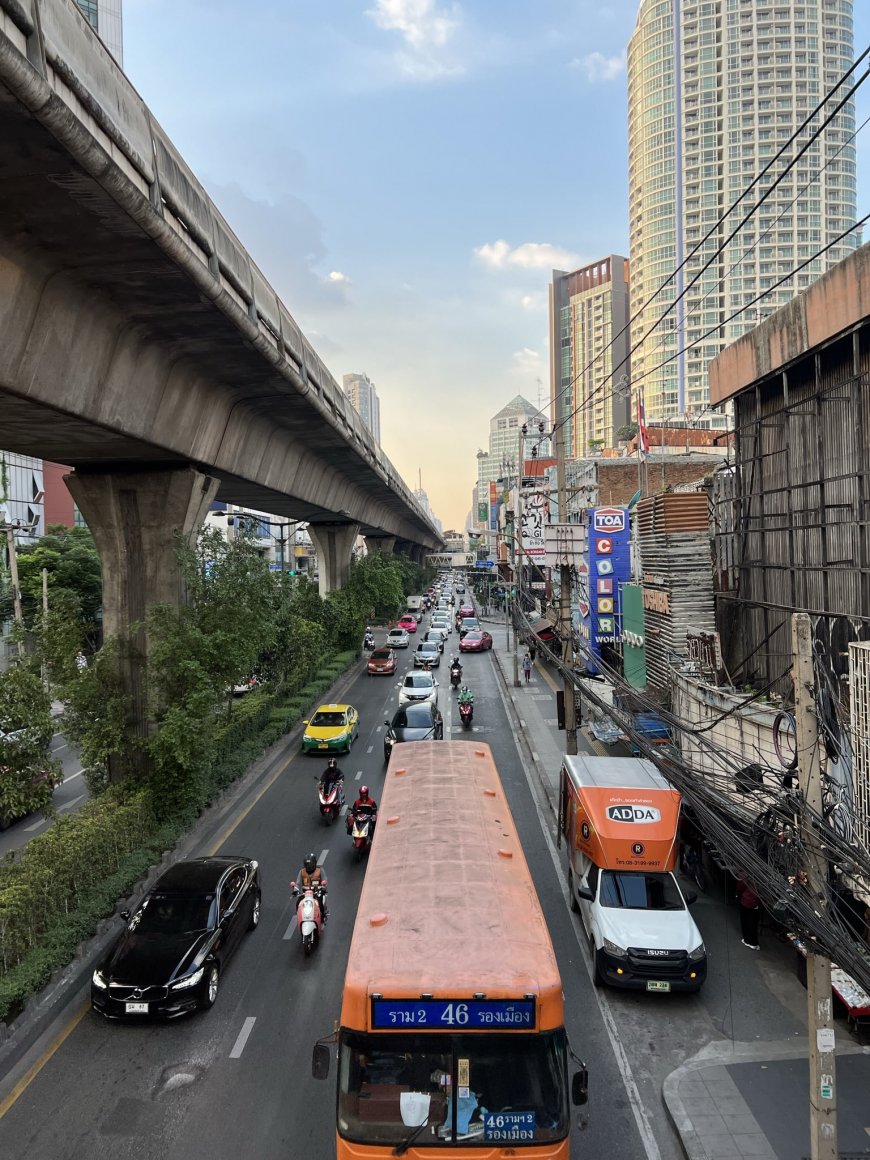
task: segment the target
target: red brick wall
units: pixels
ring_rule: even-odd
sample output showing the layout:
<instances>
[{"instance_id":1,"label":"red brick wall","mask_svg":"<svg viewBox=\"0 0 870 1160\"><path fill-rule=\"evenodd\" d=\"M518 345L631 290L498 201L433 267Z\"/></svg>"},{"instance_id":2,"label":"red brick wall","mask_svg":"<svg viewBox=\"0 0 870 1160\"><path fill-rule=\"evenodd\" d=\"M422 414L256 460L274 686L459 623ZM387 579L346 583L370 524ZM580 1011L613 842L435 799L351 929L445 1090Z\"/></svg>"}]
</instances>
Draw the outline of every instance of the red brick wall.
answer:
<instances>
[{"instance_id":1,"label":"red brick wall","mask_svg":"<svg viewBox=\"0 0 870 1160\"><path fill-rule=\"evenodd\" d=\"M722 457L702 456L683 457L684 456L651 456L646 465L647 494L652 495L671 487L700 480L723 462ZM603 505L626 505L638 489L638 474L636 461L617 462L602 459L598 463L599 493L599 503Z\"/></svg>"},{"instance_id":2,"label":"red brick wall","mask_svg":"<svg viewBox=\"0 0 870 1160\"><path fill-rule=\"evenodd\" d=\"M62 477L72 471L68 466L47 461L43 462L43 484L45 495L44 503L45 525L62 524L69 527L74 527L74 505L72 497Z\"/></svg>"}]
</instances>

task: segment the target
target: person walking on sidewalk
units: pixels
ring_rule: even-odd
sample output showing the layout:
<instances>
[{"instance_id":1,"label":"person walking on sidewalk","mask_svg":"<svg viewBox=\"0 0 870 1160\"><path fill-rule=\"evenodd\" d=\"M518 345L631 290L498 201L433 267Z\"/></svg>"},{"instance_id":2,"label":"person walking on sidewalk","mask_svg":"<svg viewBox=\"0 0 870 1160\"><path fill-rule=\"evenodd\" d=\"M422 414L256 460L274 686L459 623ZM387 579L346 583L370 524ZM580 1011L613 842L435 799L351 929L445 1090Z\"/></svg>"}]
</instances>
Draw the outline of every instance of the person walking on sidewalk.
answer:
<instances>
[{"instance_id":1,"label":"person walking on sidewalk","mask_svg":"<svg viewBox=\"0 0 870 1160\"><path fill-rule=\"evenodd\" d=\"M536 657L536 647L533 641L529 643L528 651L532 664L534 664Z\"/></svg>"},{"instance_id":2,"label":"person walking on sidewalk","mask_svg":"<svg viewBox=\"0 0 870 1160\"><path fill-rule=\"evenodd\" d=\"M740 914L740 920L743 945L750 949L760 950L759 933L761 914L761 903L753 888L745 879L741 878L737 883L736 891Z\"/></svg>"},{"instance_id":3,"label":"person walking on sidewalk","mask_svg":"<svg viewBox=\"0 0 870 1160\"><path fill-rule=\"evenodd\" d=\"M522 668L525 678L525 683L529 685L532 667L532 660L528 651L522 659Z\"/></svg>"}]
</instances>

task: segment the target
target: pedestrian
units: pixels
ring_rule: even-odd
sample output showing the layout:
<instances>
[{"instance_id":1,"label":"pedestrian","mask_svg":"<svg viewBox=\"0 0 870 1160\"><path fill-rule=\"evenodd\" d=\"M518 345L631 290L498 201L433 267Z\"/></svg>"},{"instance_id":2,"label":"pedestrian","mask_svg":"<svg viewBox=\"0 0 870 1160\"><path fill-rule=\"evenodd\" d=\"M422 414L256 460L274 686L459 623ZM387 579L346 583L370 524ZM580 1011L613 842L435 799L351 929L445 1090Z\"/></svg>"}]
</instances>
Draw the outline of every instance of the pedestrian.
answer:
<instances>
[{"instance_id":1,"label":"pedestrian","mask_svg":"<svg viewBox=\"0 0 870 1160\"><path fill-rule=\"evenodd\" d=\"M75 661L76 667L80 672L85 670L88 665L88 661L81 649L76 653Z\"/></svg>"},{"instance_id":2,"label":"pedestrian","mask_svg":"<svg viewBox=\"0 0 870 1160\"><path fill-rule=\"evenodd\" d=\"M534 643L530 641L528 651L532 664L534 664L536 657L536 647Z\"/></svg>"},{"instance_id":3,"label":"pedestrian","mask_svg":"<svg viewBox=\"0 0 870 1160\"><path fill-rule=\"evenodd\" d=\"M739 906L742 942L748 949L760 950L759 933L761 914L761 903L753 888L746 879L742 878L737 881L736 892Z\"/></svg>"},{"instance_id":4,"label":"pedestrian","mask_svg":"<svg viewBox=\"0 0 870 1160\"><path fill-rule=\"evenodd\" d=\"M528 651L522 659L522 669L525 676L525 683L529 685L532 667L532 660Z\"/></svg>"}]
</instances>

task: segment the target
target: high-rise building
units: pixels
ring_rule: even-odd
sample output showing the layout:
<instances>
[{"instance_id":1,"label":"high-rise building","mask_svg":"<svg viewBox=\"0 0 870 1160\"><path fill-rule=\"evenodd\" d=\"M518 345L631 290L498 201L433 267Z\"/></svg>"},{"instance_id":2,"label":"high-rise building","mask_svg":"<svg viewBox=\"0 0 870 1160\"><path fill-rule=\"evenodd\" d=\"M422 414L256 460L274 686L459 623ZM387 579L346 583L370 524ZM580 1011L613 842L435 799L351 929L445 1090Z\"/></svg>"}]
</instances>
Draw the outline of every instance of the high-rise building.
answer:
<instances>
[{"instance_id":1,"label":"high-rise building","mask_svg":"<svg viewBox=\"0 0 870 1160\"><path fill-rule=\"evenodd\" d=\"M554 270L549 291L550 313L550 394L555 422L565 421L567 454L580 458L600 446L614 447L618 440L617 431L629 421L630 398L629 359L629 276L627 259L616 255L611 256L570 273Z\"/></svg>"},{"instance_id":2,"label":"high-rise building","mask_svg":"<svg viewBox=\"0 0 870 1160\"><path fill-rule=\"evenodd\" d=\"M861 242L855 230L817 259L811 257L853 225L856 215L855 112L851 100L717 258L714 252L782 172L799 148L793 145L720 227L717 223L851 65L853 58L853 0L642 0L628 50L630 247L632 344L642 343L632 357L632 389L643 391L647 420L662 420L681 413L699 416L708 405L707 365L720 350L788 301ZM641 341L684 289L687 293L664 322ZM650 305L645 305L683 261L687 265ZM787 279L755 306L750 302L782 278ZM727 417L717 415L712 423L724 426ZM744 306L748 308L730 323L729 317ZM804 130L798 143L807 142L811 130ZM711 230L711 238L689 257ZM799 273L794 268L812 258Z\"/></svg>"},{"instance_id":3,"label":"high-rise building","mask_svg":"<svg viewBox=\"0 0 870 1160\"><path fill-rule=\"evenodd\" d=\"M413 490L413 494L423 509L427 516L434 525L440 534L442 531L442 522L435 515L430 502L427 492L421 487Z\"/></svg>"},{"instance_id":4,"label":"high-rise building","mask_svg":"<svg viewBox=\"0 0 870 1160\"><path fill-rule=\"evenodd\" d=\"M118 63L123 67L122 24L122 0L76 0L77 5Z\"/></svg>"},{"instance_id":5,"label":"high-rise building","mask_svg":"<svg viewBox=\"0 0 870 1160\"><path fill-rule=\"evenodd\" d=\"M521 427L526 423L527 433L523 442L523 461L536 455L546 457L549 453L549 426L546 422L546 417L525 398L518 394L490 420L490 427L488 451L479 451L477 455L478 471L477 494L478 516L477 525L486 528L490 526L490 483L502 478L511 478L515 483L520 457ZM546 424L543 436L538 429L538 423L543 420Z\"/></svg>"},{"instance_id":6,"label":"high-rise building","mask_svg":"<svg viewBox=\"0 0 870 1160\"><path fill-rule=\"evenodd\" d=\"M381 439L380 416L380 405L375 387L366 374L351 373L343 375L343 389L350 402L360 416L363 422L373 434L376 444L380 447Z\"/></svg>"}]
</instances>

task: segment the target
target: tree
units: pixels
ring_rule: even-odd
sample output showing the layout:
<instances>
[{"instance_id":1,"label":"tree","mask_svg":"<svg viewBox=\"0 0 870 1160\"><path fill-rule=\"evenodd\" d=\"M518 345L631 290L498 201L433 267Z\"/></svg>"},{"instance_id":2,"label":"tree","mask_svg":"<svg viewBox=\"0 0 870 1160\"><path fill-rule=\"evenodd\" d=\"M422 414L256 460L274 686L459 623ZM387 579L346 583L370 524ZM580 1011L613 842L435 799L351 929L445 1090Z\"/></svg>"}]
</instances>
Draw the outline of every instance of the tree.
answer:
<instances>
[{"instance_id":1,"label":"tree","mask_svg":"<svg viewBox=\"0 0 870 1160\"><path fill-rule=\"evenodd\" d=\"M616 432L618 440L627 442L634 438L638 433L639 428L637 422L630 422L619 427Z\"/></svg>"},{"instance_id":2,"label":"tree","mask_svg":"<svg viewBox=\"0 0 870 1160\"><path fill-rule=\"evenodd\" d=\"M32 621L40 614L42 607L42 573L44 568L48 573L49 606L62 594L69 593L78 599L81 618L86 622L93 623L102 604L102 583L99 556L89 529L54 525L36 544L22 546L18 551L19 583L25 620Z\"/></svg>"},{"instance_id":3,"label":"tree","mask_svg":"<svg viewBox=\"0 0 870 1160\"><path fill-rule=\"evenodd\" d=\"M59 762L50 757L49 746L53 731L50 697L43 684L38 668L29 659L15 661L0 678L0 730L4 735L0 743L0 822L5 822L37 810L49 810L54 788L61 779Z\"/></svg>"}]
</instances>

